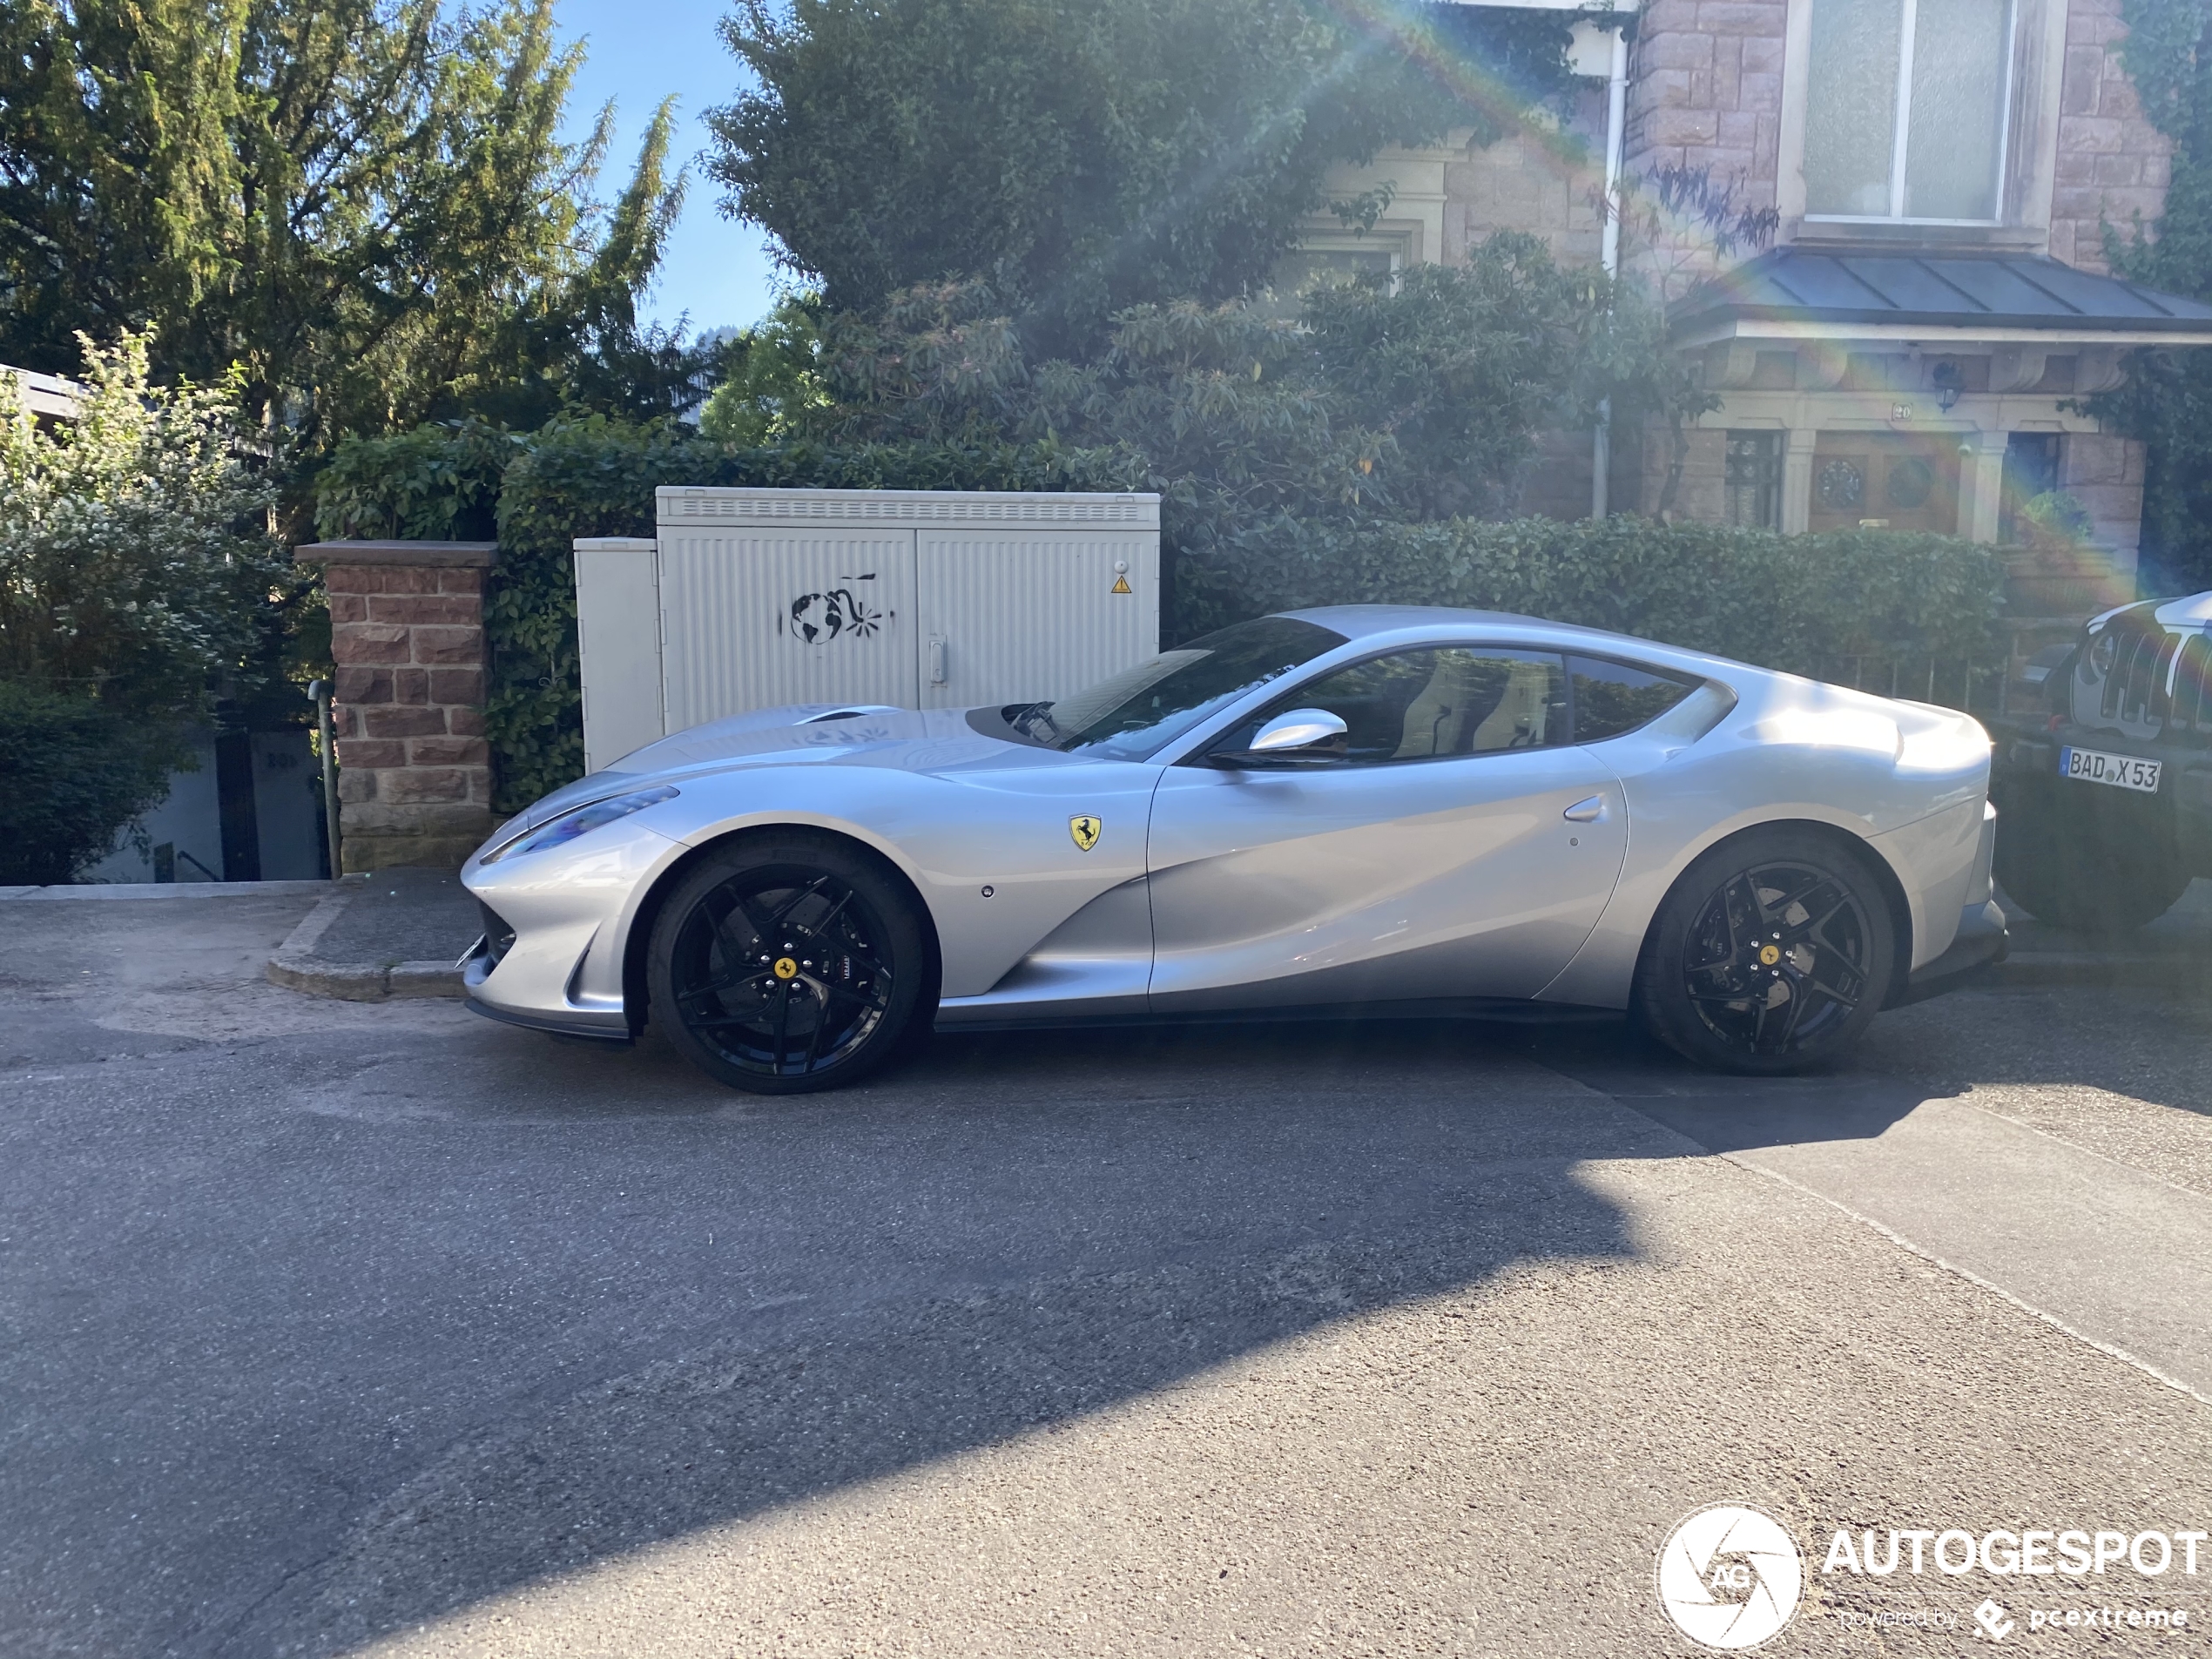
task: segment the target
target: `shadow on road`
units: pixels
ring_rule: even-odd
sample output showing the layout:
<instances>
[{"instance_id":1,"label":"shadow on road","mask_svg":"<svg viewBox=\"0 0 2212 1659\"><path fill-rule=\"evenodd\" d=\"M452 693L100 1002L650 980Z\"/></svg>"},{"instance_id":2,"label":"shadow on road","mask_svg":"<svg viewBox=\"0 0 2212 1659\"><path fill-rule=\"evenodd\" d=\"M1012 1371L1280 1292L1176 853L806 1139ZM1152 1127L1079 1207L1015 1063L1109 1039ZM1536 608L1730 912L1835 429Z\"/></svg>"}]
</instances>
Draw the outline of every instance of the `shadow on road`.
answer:
<instances>
[{"instance_id":1,"label":"shadow on road","mask_svg":"<svg viewBox=\"0 0 2212 1659\"><path fill-rule=\"evenodd\" d=\"M1627 1261L1635 1251L1621 1213L1576 1175L1584 1160L1674 1157L1746 1137L1878 1135L1921 1096L1874 1079L1721 1087L1605 1028L1547 1032L1383 1022L947 1037L905 1070L845 1094L765 1102L719 1090L651 1041L629 1055L566 1047L488 1024L400 1045L347 1035L103 1064L97 1089L20 1118L0 1150L0 1197L37 1259L7 1283L22 1428L0 1483L15 1534L0 1575L0 1646L17 1652L334 1653L554 1573L1098 1410L1334 1320L1485 1283L1518 1263Z\"/></svg>"}]
</instances>

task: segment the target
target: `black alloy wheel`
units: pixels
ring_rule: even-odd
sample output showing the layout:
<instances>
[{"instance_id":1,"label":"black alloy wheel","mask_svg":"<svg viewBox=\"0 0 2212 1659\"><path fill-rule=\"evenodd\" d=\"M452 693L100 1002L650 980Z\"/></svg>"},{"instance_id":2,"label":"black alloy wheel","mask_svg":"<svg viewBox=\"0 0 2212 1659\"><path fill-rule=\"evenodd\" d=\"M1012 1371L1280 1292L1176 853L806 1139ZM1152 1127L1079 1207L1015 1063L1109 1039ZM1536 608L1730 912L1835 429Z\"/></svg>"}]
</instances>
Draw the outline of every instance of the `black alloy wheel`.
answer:
<instances>
[{"instance_id":1,"label":"black alloy wheel","mask_svg":"<svg viewBox=\"0 0 2212 1659\"><path fill-rule=\"evenodd\" d=\"M894 1056L914 1024L929 974L927 947L910 899L867 856L832 842L794 840L745 845L696 869L664 907L655 928L648 968L654 1016L690 1060L719 1081L755 1093L809 1093L855 1081Z\"/></svg>"},{"instance_id":2,"label":"black alloy wheel","mask_svg":"<svg viewBox=\"0 0 2212 1659\"><path fill-rule=\"evenodd\" d=\"M1693 863L1662 906L1639 970L1639 1001L1653 1034L1694 1061L1721 1069L1761 1074L1796 1072L1824 1063L1851 1046L1886 998L1894 966L1894 934L1886 903L1863 859L1814 834L1785 830L1752 833Z\"/></svg>"}]
</instances>

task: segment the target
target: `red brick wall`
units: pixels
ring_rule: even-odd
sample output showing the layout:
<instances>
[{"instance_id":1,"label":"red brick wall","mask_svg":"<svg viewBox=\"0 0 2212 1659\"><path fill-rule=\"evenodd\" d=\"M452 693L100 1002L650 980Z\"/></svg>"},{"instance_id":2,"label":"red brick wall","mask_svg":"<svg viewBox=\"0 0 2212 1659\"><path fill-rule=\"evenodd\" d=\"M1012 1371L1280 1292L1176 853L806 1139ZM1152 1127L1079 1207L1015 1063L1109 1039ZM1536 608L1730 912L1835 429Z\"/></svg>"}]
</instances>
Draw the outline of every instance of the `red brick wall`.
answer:
<instances>
[{"instance_id":1,"label":"red brick wall","mask_svg":"<svg viewBox=\"0 0 2212 1659\"><path fill-rule=\"evenodd\" d=\"M345 865L349 872L408 863L457 867L491 828L489 757L483 734L484 656L481 569L332 563L325 577L333 627L334 684Z\"/></svg>"}]
</instances>

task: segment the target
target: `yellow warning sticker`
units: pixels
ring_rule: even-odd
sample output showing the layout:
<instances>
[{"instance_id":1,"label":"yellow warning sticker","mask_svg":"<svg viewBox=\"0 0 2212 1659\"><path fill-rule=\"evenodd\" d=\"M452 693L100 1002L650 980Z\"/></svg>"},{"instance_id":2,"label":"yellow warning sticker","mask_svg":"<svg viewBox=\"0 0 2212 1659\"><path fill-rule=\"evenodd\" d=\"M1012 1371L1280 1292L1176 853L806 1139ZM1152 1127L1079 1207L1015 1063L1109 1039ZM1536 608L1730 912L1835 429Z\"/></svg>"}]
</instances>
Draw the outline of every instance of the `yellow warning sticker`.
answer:
<instances>
[{"instance_id":1,"label":"yellow warning sticker","mask_svg":"<svg viewBox=\"0 0 2212 1659\"><path fill-rule=\"evenodd\" d=\"M1125 575L1118 576L1109 592L1115 595L1130 595L1133 591Z\"/></svg>"}]
</instances>

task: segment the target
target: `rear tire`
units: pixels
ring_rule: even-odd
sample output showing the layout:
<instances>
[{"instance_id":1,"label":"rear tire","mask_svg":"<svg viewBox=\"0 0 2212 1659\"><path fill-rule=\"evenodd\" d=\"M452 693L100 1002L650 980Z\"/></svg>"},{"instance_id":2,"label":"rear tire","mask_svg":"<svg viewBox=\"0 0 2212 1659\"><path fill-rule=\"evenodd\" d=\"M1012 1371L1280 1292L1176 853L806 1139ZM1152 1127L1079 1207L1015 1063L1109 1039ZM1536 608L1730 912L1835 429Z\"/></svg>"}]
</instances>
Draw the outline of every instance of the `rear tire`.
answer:
<instances>
[{"instance_id":1,"label":"rear tire","mask_svg":"<svg viewBox=\"0 0 2212 1659\"><path fill-rule=\"evenodd\" d=\"M934 959L917 905L898 880L867 853L835 840L794 833L747 839L709 857L688 874L662 907L649 946L647 972L653 1020L691 1063L725 1085L765 1096L813 1092L854 1083L900 1055L935 1008Z\"/></svg>"},{"instance_id":2,"label":"rear tire","mask_svg":"<svg viewBox=\"0 0 2212 1659\"><path fill-rule=\"evenodd\" d=\"M1865 856L1815 831L1780 828L1747 832L1701 855L1679 878L1654 919L1637 969L1636 1005L1651 1035L1700 1066L1745 1075L1787 1075L1830 1064L1848 1052L1886 999L1895 970L1895 929L1883 886Z\"/></svg>"},{"instance_id":3,"label":"rear tire","mask_svg":"<svg viewBox=\"0 0 2212 1659\"><path fill-rule=\"evenodd\" d=\"M2097 802L2083 801L2070 809L2040 790L2000 805L1993 859L1995 874L2007 894L2040 921L2060 928L2107 935L2133 931L2165 914L2181 897L2191 880L2164 825L2148 813L2099 813Z\"/></svg>"}]
</instances>

